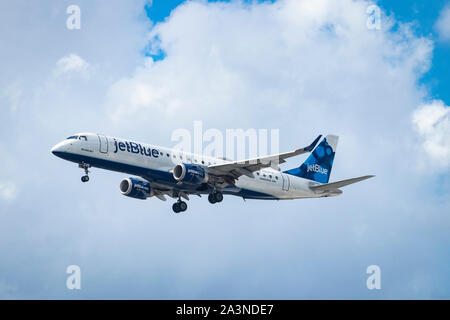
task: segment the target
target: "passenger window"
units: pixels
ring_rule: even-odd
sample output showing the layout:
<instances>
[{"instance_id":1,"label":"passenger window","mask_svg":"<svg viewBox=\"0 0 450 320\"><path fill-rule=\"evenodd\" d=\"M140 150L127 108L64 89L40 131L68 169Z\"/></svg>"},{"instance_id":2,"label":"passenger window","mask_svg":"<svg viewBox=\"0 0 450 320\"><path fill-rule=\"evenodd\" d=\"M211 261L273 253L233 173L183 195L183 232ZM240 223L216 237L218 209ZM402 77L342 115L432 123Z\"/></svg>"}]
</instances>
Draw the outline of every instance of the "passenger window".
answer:
<instances>
[{"instance_id":1,"label":"passenger window","mask_svg":"<svg viewBox=\"0 0 450 320\"><path fill-rule=\"evenodd\" d=\"M275 179L278 180L278 176L275 176Z\"/></svg>"},{"instance_id":2,"label":"passenger window","mask_svg":"<svg viewBox=\"0 0 450 320\"><path fill-rule=\"evenodd\" d=\"M200 161L203 163L201 164L205 164L204 160Z\"/></svg>"},{"instance_id":3,"label":"passenger window","mask_svg":"<svg viewBox=\"0 0 450 320\"><path fill-rule=\"evenodd\" d=\"M272 175L269 175L269 178L272 178Z\"/></svg>"}]
</instances>

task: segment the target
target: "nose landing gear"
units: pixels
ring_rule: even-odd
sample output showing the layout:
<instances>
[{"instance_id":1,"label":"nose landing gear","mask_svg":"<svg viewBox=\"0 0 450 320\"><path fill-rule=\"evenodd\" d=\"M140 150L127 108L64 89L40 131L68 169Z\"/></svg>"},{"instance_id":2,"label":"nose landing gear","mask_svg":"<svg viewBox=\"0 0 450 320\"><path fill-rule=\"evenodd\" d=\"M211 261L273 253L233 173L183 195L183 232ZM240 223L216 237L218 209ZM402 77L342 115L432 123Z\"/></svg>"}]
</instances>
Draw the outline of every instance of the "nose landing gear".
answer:
<instances>
[{"instance_id":1,"label":"nose landing gear","mask_svg":"<svg viewBox=\"0 0 450 320\"><path fill-rule=\"evenodd\" d=\"M88 177L89 170L87 170L91 167L90 165L83 162L79 164L79 168L80 168L84 169L85 175L81 177L81 181L84 182L88 182L89 180L89 175Z\"/></svg>"}]
</instances>

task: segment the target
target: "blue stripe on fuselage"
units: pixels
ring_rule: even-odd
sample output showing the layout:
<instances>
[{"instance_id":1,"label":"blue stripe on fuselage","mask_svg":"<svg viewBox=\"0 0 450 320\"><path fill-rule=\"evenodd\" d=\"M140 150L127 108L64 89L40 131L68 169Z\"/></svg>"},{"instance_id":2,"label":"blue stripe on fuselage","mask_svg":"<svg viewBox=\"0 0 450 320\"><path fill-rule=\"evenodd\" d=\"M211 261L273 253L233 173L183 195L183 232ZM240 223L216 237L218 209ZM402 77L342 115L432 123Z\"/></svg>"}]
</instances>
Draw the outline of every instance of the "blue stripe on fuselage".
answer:
<instances>
[{"instance_id":1,"label":"blue stripe on fuselage","mask_svg":"<svg viewBox=\"0 0 450 320\"><path fill-rule=\"evenodd\" d=\"M147 168L123 163L110 160L101 159L89 156L65 152L53 151L54 155L66 160L77 163L85 163L98 168L124 173L139 176L144 178L151 182L161 183L177 190L190 191L194 191L206 194L213 190L205 184L200 185L202 186L184 184L178 185L178 181L175 180L170 172L166 171L151 169ZM235 187L227 187L223 189L223 193L233 195L240 196L247 199L278 199L272 195Z\"/></svg>"},{"instance_id":2,"label":"blue stripe on fuselage","mask_svg":"<svg viewBox=\"0 0 450 320\"><path fill-rule=\"evenodd\" d=\"M241 188L231 187L232 188L230 191L229 187L225 187L222 191L223 194L228 194L238 196L240 196L246 199L251 199L272 200L278 200L278 198L277 198L272 195L259 192Z\"/></svg>"}]
</instances>

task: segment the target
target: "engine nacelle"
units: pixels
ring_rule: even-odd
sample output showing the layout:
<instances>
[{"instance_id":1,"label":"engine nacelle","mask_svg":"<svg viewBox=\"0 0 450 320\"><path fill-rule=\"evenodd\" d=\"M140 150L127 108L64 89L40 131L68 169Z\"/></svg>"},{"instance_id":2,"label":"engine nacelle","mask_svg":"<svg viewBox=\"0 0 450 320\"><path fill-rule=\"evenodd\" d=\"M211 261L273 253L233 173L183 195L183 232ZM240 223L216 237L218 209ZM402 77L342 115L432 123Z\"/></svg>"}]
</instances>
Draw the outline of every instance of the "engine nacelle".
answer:
<instances>
[{"instance_id":1,"label":"engine nacelle","mask_svg":"<svg viewBox=\"0 0 450 320\"><path fill-rule=\"evenodd\" d=\"M134 198L139 199L145 200L150 195L151 189L150 184L146 181L130 177L130 178L123 179L120 183L120 190L123 195Z\"/></svg>"},{"instance_id":2,"label":"engine nacelle","mask_svg":"<svg viewBox=\"0 0 450 320\"><path fill-rule=\"evenodd\" d=\"M191 184L199 184L204 183L208 181L208 176L204 168L198 165L186 164L182 163L175 166L173 172L173 176L175 180L186 183Z\"/></svg>"}]
</instances>

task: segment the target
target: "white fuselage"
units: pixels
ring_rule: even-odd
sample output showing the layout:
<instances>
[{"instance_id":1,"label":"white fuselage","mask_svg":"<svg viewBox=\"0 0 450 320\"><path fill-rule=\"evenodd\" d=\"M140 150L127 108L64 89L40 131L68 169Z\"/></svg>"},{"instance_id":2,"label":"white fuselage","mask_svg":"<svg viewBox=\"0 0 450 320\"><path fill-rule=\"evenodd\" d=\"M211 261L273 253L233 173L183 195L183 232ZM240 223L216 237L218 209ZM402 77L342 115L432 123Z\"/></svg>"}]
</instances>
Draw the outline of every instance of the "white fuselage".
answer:
<instances>
[{"instance_id":1,"label":"white fuselage","mask_svg":"<svg viewBox=\"0 0 450 320\"><path fill-rule=\"evenodd\" d=\"M173 149L141 143L130 140L89 133L81 133L59 143L52 148L52 152L59 157L73 162L89 164L93 167L97 167L143 177L155 186L163 188L185 189L184 185L179 185L172 175L172 171L178 163L193 164L205 167L216 164L230 163L232 161L183 152ZM236 180L235 187L228 187L223 190L225 194L232 194L246 198L265 199L284 199L307 198L330 196L335 194L316 193L309 188L321 184L319 183L298 177L270 168L266 168L253 173L253 177L241 176ZM207 193L210 191L204 190L193 193Z\"/></svg>"}]
</instances>

